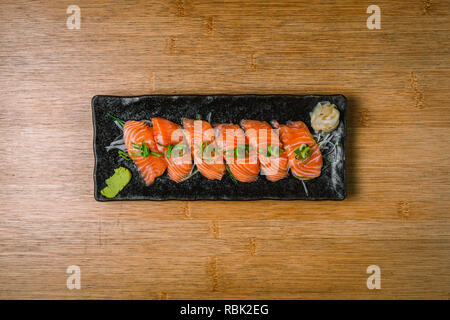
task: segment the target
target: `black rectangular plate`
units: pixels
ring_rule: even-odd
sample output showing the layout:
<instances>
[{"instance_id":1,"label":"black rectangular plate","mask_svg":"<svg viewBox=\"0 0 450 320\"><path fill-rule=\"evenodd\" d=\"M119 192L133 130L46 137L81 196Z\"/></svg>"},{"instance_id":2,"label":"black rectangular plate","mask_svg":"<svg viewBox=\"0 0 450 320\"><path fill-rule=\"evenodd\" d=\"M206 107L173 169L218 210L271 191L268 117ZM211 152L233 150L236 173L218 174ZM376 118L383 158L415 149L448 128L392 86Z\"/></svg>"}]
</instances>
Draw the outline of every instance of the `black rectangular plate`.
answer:
<instances>
[{"instance_id":1,"label":"black rectangular plate","mask_svg":"<svg viewBox=\"0 0 450 320\"><path fill-rule=\"evenodd\" d=\"M95 96L92 100L94 139L95 169L94 168L95 199L99 201L134 200L261 200L265 199L288 200L343 200L346 195L345 170L346 101L344 95L180 95L176 96L162 95L148 95L131 97L105 96ZM105 147L121 135L121 131L107 115L111 114L123 120L149 120L153 117L162 117L179 124L183 118L194 118L199 113L204 119L211 111L211 123L238 123L243 119L248 119L268 121L276 120L280 123L302 120L310 127L310 113L319 101L329 101L337 106L340 111L340 123L335 132L339 143L332 159L324 158L324 163L333 159L333 164L328 166L318 178L305 182L308 191L307 195L301 181L291 176L276 182L270 182L261 174L255 182L235 184L227 173L221 181L205 179L200 173L181 183L176 183L170 180L166 173L155 181L152 185L146 186L132 161L122 161L115 149L107 152ZM114 174L114 169L121 166L129 168L133 176L130 182L114 199L106 199L99 191L105 187L105 180Z\"/></svg>"}]
</instances>

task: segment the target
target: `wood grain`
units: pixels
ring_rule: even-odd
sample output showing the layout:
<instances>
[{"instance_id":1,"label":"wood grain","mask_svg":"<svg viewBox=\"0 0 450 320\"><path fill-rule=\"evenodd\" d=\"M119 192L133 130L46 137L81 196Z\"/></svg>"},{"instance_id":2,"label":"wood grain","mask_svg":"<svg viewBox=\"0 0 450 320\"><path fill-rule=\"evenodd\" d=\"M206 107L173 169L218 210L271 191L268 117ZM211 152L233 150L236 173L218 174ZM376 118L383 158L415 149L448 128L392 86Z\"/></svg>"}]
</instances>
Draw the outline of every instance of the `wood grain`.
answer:
<instances>
[{"instance_id":1,"label":"wood grain","mask_svg":"<svg viewBox=\"0 0 450 320\"><path fill-rule=\"evenodd\" d=\"M450 110L449 1L323 1L311 3L296 1L86 1L3 1L0 5L0 145L2 152L0 207L0 298L123 298L156 299L234 298L251 299L431 298L448 299L450 295L450 134ZM325 94L342 93L349 98L348 166L349 198L342 202L261 201L249 202L140 202L100 203L93 200L93 159L90 99L97 94L134 95L151 93L168 94L256 93ZM366 29L366 8L373 3L381 7L381 30ZM373 263L381 267L382 290L368 290L366 268ZM66 8L73 3L81 8L81 30L66 29ZM66 289L67 267L71 265L81 266L81 290Z\"/></svg>"}]
</instances>

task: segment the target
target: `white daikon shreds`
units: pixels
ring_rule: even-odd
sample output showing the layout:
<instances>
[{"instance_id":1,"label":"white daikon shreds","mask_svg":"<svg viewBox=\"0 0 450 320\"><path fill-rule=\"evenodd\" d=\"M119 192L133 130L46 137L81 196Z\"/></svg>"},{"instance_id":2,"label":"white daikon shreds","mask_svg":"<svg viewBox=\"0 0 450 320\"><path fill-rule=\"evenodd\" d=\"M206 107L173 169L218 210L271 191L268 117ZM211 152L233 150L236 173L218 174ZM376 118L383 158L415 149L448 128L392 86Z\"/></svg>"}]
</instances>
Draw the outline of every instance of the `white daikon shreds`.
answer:
<instances>
[{"instance_id":1,"label":"white daikon shreds","mask_svg":"<svg viewBox=\"0 0 450 320\"><path fill-rule=\"evenodd\" d=\"M318 136L317 140L316 140L319 146L319 148L325 143L331 141L334 137L333 133L330 133L324 136L320 135L322 134L320 133L316 136ZM323 140L320 139L323 137Z\"/></svg>"},{"instance_id":2,"label":"white daikon shreds","mask_svg":"<svg viewBox=\"0 0 450 320\"><path fill-rule=\"evenodd\" d=\"M121 150L125 152L127 151L127 149L124 141L123 136L119 136L120 139L117 139L110 143L110 145L106 147L106 150L109 151L115 149Z\"/></svg>"},{"instance_id":3,"label":"white daikon shreds","mask_svg":"<svg viewBox=\"0 0 450 320\"><path fill-rule=\"evenodd\" d=\"M314 137L316 141L316 143L320 144L319 143L322 137L321 133L319 132L318 134L314 136Z\"/></svg>"},{"instance_id":4,"label":"white daikon shreds","mask_svg":"<svg viewBox=\"0 0 450 320\"><path fill-rule=\"evenodd\" d=\"M114 120L114 122L118 128L122 131L123 131L123 126L120 124L119 123L117 120Z\"/></svg>"},{"instance_id":5,"label":"white daikon shreds","mask_svg":"<svg viewBox=\"0 0 450 320\"><path fill-rule=\"evenodd\" d=\"M114 145L123 144L125 143L123 138L121 139L119 139L114 141L109 145Z\"/></svg>"},{"instance_id":6,"label":"white daikon shreds","mask_svg":"<svg viewBox=\"0 0 450 320\"><path fill-rule=\"evenodd\" d=\"M331 150L323 154L322 156L325 157L329 155L334 153L336 150L336 144L333 143L329 141L324 144L325 145L329 145L331 146ZM328 148L324 148L324 151L330 149Z\"/></svg>"},{"instance_id":7,"label":"white daikon shreds","mask_svg":"<svg viewBox=\"0 0 450 320\"><path fill-rule=\"evenodd\" d=\"M305 180L299 180L301 181L305 191L307 197L308 196L309 196L308 190L305 182L303 181Z\"/></svg>"},{"instance_id":8,"label":"white daikon shreds","mask_svg":"<svg viewBox=\"0 0 450 320\"><path fill-rule=\"evenodd\" d=\"M321 135L324 133L320 132L314 136L324 159L326 158L330 158L331 160L324 166L322 170L326 170L329 167L334 163L336 162L337 156L337 141L336 143L332 142L335 137L334 132L326 134L325 136ZM334 157L331 159L332 155Z\"/></svg>"},{"instance_id":9,"label":"white daikon shreds","mask_svg":"<svg viewBox=\"0 0 450 320\"><path fill-rule=\"evenodd\" d=\"M119 145L107 146L106 149L108 151L116 149L126 152L127 150L126 146L125 144L121 144Z\"/></svg>"},{"instance_id":10,"label":"white daikon shreds","mask_svg":"<svg viewBox=\"0 0 450 320\"><path fill-rule=\"evenodd\" d=\"M120 163L128 161L129 160L124 159L123 157L119 157L118 162Z\"/></svg>"},{"instance_id":11,"label":"white daikon shreds","mask_svg":"<svg viewBox=\"0 0 450 320\"><path fill-rule=\"evenodd\" d=\"M333 133L327 134L321 141L322 137L321 133L320 133L315 136L315 137L320 150L321 150L323 157L330 154L334 152L336 148L336 143L333 143L332 141L334 137ZM330 148L326 146L331 146L331 151L324 153L326 151Z\"/></svg>"}]
</instances>

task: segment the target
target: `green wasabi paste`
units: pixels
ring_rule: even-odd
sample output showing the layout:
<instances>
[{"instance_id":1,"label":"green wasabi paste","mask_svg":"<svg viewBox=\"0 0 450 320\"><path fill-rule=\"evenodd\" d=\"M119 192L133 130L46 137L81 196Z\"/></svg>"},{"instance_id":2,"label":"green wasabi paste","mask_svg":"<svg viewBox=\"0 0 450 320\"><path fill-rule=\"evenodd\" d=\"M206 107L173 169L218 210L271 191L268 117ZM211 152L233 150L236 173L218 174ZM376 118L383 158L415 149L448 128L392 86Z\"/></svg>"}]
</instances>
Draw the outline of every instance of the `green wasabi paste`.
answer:
<instances>
[{"instance_id":1,"label":"green wasabi paste","mask_svg":"<svg viewBox=\"0 0 450 320\"><path fill-rule=\"evenodd\" d=\"M119 168L113 170L115 171L114 175L109 178L105 181L107 186L103 189L101 190L101 194L107 198L113 198L128 184L131 179L131 173L128 169L123 167L119 167Z\"/></svg>"}]
</instances>

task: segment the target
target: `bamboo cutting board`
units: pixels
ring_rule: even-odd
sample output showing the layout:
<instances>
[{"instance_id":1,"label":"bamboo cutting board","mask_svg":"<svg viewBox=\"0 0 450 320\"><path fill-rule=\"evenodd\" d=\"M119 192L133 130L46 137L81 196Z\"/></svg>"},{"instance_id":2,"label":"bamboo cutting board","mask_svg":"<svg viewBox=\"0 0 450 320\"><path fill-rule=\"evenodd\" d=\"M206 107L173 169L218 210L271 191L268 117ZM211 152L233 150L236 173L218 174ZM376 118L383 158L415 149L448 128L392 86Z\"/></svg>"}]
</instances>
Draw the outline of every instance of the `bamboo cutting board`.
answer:
<instances>
[{"instance_id":1,"label":"bamboo cutting board","mask_svg":"<svg viewBox=\"0 0 450 320\"><path fill-rule=\"evenodd\" d=\"M0 4L0 126L2 157L0 203L0 298L121 298L162 299L233 298L238 299L449 298L450 294L450 150L450 112L449 1L323 1L312 3L296 1L130 1L5 1ZM342 202L268 201L240 202L95 202L93 195L93 167L91 97L97 94L122 95L157 94L345 94L348 99L347 171L348 197ZM381 8L381 29L368 30L366 9L374 3ZM381 272L381 289L369 290L366 284L369 265L378 265ZM81 270L81 289L67 289L67 267L76 265ZM72 4L80 7L81 29L69 29L66 23L72 12L65 11Z\"/></svg>"}]
</instances>

